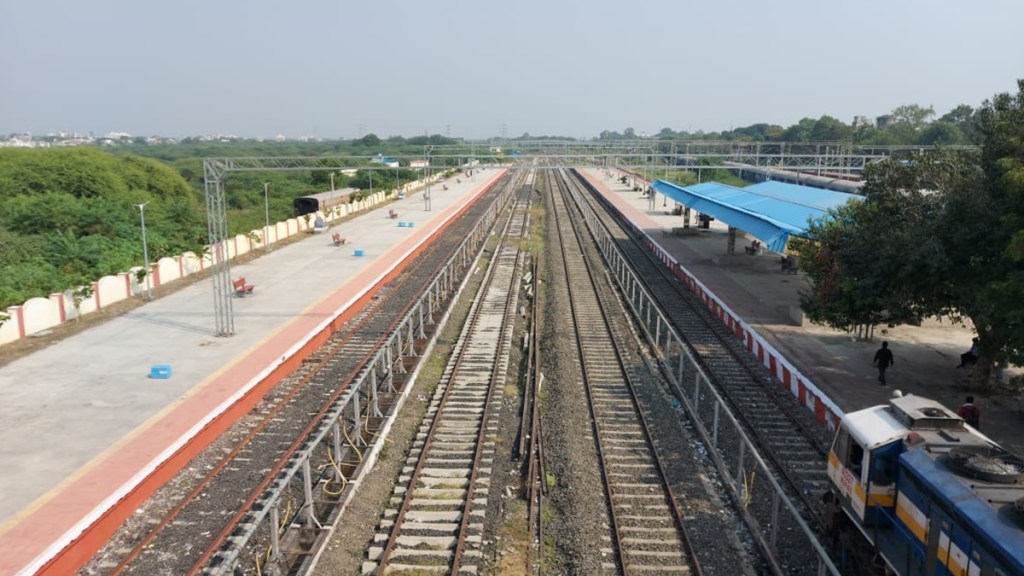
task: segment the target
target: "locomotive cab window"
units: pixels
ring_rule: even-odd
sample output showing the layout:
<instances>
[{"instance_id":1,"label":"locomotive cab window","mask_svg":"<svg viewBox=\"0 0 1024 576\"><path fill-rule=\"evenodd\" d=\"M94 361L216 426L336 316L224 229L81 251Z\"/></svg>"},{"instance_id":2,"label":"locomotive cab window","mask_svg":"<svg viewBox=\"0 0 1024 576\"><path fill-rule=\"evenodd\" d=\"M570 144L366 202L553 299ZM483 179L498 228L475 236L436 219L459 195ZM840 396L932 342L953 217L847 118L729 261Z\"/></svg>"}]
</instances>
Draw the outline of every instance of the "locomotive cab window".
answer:
<instances>
[{"instance_id":1,"label":"locomotive cab window","mask_svg":"<svg viewBox=\"0 0 1024 576\"><path fill-rule=\"evenodd\" d=\"M897 461L902 449L901 442L897 441L876 448L871 452L870 475L870 479L872 483L880 486L890 486L895 482L897 474L898 466Z\"/></svg>"},{"instance_id":2,"label":"locomotive cab window","mask_svg":"<svg viewBox=\"0 0 1024 576\"><path fill-rule=\"evenodd\" d=\"M864 454L864 449L858 444L853 439L845 429L841 429L833 445L833 450L844 468L849 469L859 480L861 477Z\"/></svg>"}]
</instances>

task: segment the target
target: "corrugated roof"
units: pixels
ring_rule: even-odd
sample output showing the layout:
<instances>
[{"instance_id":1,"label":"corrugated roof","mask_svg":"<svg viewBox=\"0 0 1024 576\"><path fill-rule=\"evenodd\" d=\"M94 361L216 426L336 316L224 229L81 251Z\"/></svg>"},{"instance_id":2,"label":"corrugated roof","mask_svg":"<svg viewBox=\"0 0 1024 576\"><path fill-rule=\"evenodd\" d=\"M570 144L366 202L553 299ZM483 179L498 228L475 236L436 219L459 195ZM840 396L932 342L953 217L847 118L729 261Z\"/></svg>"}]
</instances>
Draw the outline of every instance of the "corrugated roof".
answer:
<instances>
[{"instance_id":1,"label":"corrugated roof","mask_svg":"<svg viewBox=\"0 0 1024 576\"><path fill-rule=\"evenodd\" d=\"M778 182L763 182L742 189L715 182L711 182L684 187L659 180L650 185L656 192L663 194L676 202L718 219L755 237L763 242L768 251L783 252L790 235L806 237L810 222L826 216L828 209L839 206L860 196L809 187Z\"/></svg>"},{"instance_id":2,"label":"corrugated roof","mask_svg":"<svg viewBox=\"0 0 1024 576\"><path fill-rule=\"evenodd\" d=\"M853 199L860 200L862 196L819 188L776 181L766 181L744 187L743 190L786 201L791 203L804 205L824 211L843 205Z\"/></svg>"}]
</instances>

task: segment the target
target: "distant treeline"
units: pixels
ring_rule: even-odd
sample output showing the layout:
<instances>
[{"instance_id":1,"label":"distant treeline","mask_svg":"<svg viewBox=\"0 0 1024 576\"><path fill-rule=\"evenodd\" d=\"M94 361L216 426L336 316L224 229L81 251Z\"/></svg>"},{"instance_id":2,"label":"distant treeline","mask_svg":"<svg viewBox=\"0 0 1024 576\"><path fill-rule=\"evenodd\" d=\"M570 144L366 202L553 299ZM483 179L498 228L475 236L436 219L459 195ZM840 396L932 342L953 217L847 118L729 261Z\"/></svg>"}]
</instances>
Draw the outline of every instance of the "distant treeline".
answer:
<instances>
[{"instance_id":1,"label":"distant treeline","mask_svg":"<svg viewBox=\"0 0 1024 576\"><path fill-rule=\"evenodd\" d=\"M763 123L717 132L688 132L664 128L652 138L663 140L758 141L783 142L847 142L863 146L916 145L935 146L975 145L979 140L979 110L962 103L937 119L933 108L912 104L898 107L882 118L884 125L876 125L874 117L856 127L826 114L817 119L805 118L788 127ZM633 128L627 128L622 133L605 130L598 137L602 140L635 139L639 137Z\"/></svg>"},{"instance_id":2,"label":"distant treeline","mask_svg":"<svg viewBox=\"0 0 1024 576\"><path fill-rule=\"evenodd\" d=\"M146 238L150 262L185 251L200 252L208 239L201 157L260 155L314 155L314 150L306 146L262 145L256 142L207 144L198 141L176 145L116 147L108 151L89 147L39 149L0 149L0 311L31 298L65 290L143 264L140 204L144 204ZM229 235L260 228L265 222L265 201L271 223L292 217L294 198L330 188L330 173L302 171L231 174L225 181ZM334 175L336 188L378 189L389 189L420 177L418 172L407 169L375 171L359 170L354 176ZM362 146L358 154L367 155L370 147ZM354 154L356 149L350 144L345 150ZM146 151L148 158L133 152ZM318 151L328 152L329 144Z\"/></svg>"}]
</instances>

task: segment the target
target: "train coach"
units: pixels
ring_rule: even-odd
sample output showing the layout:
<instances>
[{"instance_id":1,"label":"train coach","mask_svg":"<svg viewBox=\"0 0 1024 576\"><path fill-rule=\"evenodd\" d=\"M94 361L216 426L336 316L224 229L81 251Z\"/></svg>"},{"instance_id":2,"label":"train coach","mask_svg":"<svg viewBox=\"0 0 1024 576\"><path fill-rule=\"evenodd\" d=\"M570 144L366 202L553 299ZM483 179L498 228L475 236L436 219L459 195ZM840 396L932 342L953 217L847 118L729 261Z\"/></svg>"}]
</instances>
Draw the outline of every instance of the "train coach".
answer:
<instances>
[{"instance_id":1,"label":"train coach","mask_svg":"<svg viewBox=\"0 0 1024 576\"><path fill-rule=\"evenodd\" d=\"M909 395L892 398L888 406L878 406L847 414L842 419L828 458L828 474L833 493L846 515L873 546L894 574L905 576L932 575L1001 576L1024 575L1024 462L966 423L953 412L933 400Z\"/></svg>"},{"instance_id":2,"label":"train coach","mask_svg":"<svg viewBox=\"0 0 1024 576\"><path fill-rule=\"evenodd\" d=\"M293 202L294 214L297 217L318 212L325 214L330 210L337 206L349 203L351 199L358 190L353 188L344 188L346 189L335 190L317 193L295 198Z\"/></svg>"},{"instance_id":3,"label":"train coach","mask_svg":"<svg viewBox=\"0 0 1024 576\"><path fill-rule=\"evenodd\" d=\"M860 194L864 182L842 178L836 175L815 175L794 171L773 169L745 164L725 162L736 175L744 179L758 182L772 180L808 186L852 194Z\"/></svg>"}]
</instances>

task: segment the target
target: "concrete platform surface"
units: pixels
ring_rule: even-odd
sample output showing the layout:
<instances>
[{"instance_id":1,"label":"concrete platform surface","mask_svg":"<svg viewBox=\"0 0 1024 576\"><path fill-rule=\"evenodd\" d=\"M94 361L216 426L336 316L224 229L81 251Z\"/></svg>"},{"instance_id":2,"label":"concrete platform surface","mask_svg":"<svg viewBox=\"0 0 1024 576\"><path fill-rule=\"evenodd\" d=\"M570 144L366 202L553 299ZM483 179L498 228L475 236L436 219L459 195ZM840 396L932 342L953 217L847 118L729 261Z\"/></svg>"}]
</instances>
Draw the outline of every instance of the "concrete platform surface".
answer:
<instances>
[{"instance_id":1,"label":"concrete platform surface","mask_svg":"<svg viewBox=\"0 0 1024 576\"><path fill-rule=\"evenodd\" d=\"M38 565L59 537L68 541L130 489L225 408L280 366L299 346L353 304L503 174L503 170L479 170L471 178L431 185L430 212L420 191L362 213L329 229L230 269L233 278L243 276L256 287L252 295L233 299L235 335L215 337L212 280L206 279L148 303L117 318L0 367L0 512L0 576ZM170 378L150 378L153 365L171 366ZM348 242L335 247L330 236L338 231ZM387 218L389 209L399 213L398 219Z\"/></svg>"},{"instance_id":2,"label":"concrete platform surface","mask_svg":"<svg viewBox=\"0 0 1024 576\"><path fill-rule=\"evenodd\" d=\"M894 390L933 398L956 410L969 392L967 388L969 369L956 369L960 354L970 348L973 331L948 321L928 320L921 326L878 327L873 341L854 340L849 334L805 321L799 309L799 291L809 286L805 274L782 274L778 254L747 255L743 249L753 239L738 231L734 255L727 254L727 224L713 220L709 229L698 229L691 215L691 229L683 230L683 216L671 214L675 206L672 200L659 195L652 199L619 182L620 173L611 170L591 169L581 171L600 191L616 203L633 221L751 326L844 412L886 403ZM1001 385L992 395L975 394L975 403L982 409L981 430L1013 453L1024 456L1024 408L1019 394ZM887 372L887 387L879 386L872 360L883 339L888 341L896 362ZM1005 375L1021 374L1020 368L1010 367ZM646 190L644 181L635 183Z\"/></svg>"}]
</instances>

